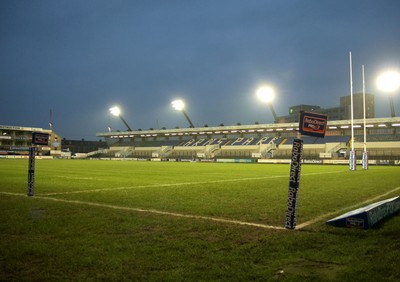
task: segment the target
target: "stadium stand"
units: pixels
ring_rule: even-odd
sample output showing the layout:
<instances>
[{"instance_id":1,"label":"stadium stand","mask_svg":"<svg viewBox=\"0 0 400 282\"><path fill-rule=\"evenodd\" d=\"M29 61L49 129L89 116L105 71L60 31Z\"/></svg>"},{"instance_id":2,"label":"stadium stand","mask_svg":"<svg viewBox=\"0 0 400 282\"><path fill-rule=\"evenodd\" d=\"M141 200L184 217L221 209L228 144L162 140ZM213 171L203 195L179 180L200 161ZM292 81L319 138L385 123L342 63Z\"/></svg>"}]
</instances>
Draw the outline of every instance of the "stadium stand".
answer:
<instances>
[{"instance_id":1,"label":"stadium stand","mask_svg":"<svg viewBox=\"0 0 400 282\"><path fill-rule=\"evenodd\" d=\"M16 126L4 125L0 125L0 156L3 157L13 156L18 157L18 156L25 157L29 154L29 149L32 145L32 133L41 133L49 135L47 146L37 146L37 154L40 156L59 157L61 154L61 137L53 131L48 129L29 127Z\"/></svg>"},{"instance_id":2,"label":"stadium stand","mask_svg":"<svg viewBox=\"0 0 400 282\"><path fill-rule=\"evenodd\" d=\"M141 159L175 160L211 160L216 161L230 159L248 159L254 161L273 159L279 160L290 159L293 140L298 136L296 124L287 123L269 124L225 126L201 128L169 129L146 131L139 131L98 133L97 136L105 138L110 147L106 157L125 157ZM352 143L350 126L351 122L347 120L328 121L328 128L325 138L303 136L304 145L303 158L307 160L323 160L327 159L338 160L348 158L350 148ZM383 160L400 161L400 135L398 131L400 127L400 118L376 118L367 120L367 141L370 160ZM354 141L357 157L360 158L364 146L363 137L363 120L354 120L355 132Z\"/></svg>"}]
</instances>

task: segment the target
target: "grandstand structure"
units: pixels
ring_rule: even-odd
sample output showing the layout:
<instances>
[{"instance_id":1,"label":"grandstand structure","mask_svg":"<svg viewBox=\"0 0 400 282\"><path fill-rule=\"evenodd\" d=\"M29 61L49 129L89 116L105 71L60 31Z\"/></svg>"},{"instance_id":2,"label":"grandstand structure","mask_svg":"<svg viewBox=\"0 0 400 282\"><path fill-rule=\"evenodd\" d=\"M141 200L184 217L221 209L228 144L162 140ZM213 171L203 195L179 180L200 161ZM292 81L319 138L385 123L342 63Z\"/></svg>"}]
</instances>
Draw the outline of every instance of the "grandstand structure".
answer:
<instances>
[{"instance_id":1,"label":"grandstand structure","mask_svg":"<svg viewBox=\"0 0 400 282\"><path fill-rule=\"evenodd\" d=\"M268 124L242 125L175 129L96 133L98 137L104 138L109 145L109 149L91 153L91 157L114 158L128 158L145 160L186 161L192 160L236 162L289 162L290 160L293 139L298 136L298 123L274 123ZM354 139L351 138L351 120L339 120L329 121L325 138L303 137L304 143L303 158L305 162L326 163L332 162L338 163L347 161L349 150L353 141L356 150L357 158L361 159L363 147L364 119L355 119L354 124ZM394 117L392 118L370 118L366 120L367 142L370 163L387 163L400 164L400 118Z\"/></svg>"},{"instance_id":2,"label":"grandstand structure","mask_svg":"<svg viewBox=\"0 0 400 282\"><path fill-rule=\"evenodd\" d=\"M35 146L37 149L37 154L43 156L61 156L61 137L52 130L51 129L47 129L31 127L16 126L4 125L0 125L0 156L27 156L29 153L29 148L33 146L32 143L32 133L36 132L41 133L49 134L49 139L47 145Z\"/></svg>"}]
</instances>

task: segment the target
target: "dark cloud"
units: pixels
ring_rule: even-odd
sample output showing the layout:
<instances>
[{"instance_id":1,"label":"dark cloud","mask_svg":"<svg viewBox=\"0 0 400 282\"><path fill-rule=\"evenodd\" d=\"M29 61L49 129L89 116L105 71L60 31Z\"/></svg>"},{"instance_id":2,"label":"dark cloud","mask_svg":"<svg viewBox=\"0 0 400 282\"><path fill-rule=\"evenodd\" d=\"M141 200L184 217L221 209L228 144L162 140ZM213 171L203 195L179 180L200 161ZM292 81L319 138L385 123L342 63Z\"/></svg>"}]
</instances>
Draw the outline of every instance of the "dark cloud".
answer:
<instances>
[{"instance_id":1,"label":"dark cloud","mask_svg":"<svg viewBox=\"0 0 400 282\"><path fill-rule=\"evenodd\" d=\"M178 97L186 100L188 112L196 125L209 125L263 122L272 122L272 116L266 107L258 103L254 96L255 90L260 83L270 83L277 89L278 95L274 105L279 115L286 114L290 105L304 103L332 107L338 105L340 96L349 95L349 51L353 52L354 90L361 91L361 63L366 65L367 91L379 95L374 83L377 72L389 66L400 68L400 39L397 35L397 27L400 20L400 2L395 0L309 1L234 1L155 1L49 0L27 1L0 0L0 124L46 127L52 108L56 131L64 137L95 139L95 133L105 131L110 124L115 128L124 129L124 124L108 116L108 108L115 104L122 106L124 118L135 128L148 128L186 126L186 121L169 107L171 100ZM381 116L389 116L386 98L377 100L377 113ZM395 104L398 109L400 99L397 94Z\"/></svg>"}]
</instances>

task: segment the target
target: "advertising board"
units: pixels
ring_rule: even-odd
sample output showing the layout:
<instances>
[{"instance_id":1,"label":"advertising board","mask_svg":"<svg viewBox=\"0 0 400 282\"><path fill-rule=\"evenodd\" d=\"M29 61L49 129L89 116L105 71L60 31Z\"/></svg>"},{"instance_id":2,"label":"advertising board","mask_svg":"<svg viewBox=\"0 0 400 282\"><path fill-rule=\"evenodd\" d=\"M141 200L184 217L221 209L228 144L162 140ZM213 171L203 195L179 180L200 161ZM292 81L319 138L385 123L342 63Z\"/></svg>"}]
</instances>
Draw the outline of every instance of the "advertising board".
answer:
<instances>
[{"instance_id":1,"label":"advertising board","mask_svg":"<svg viewBox=\"0 0 400 282\"><path fill-rule=\"evenodd\" d=\"M311 136L324 138L325 136L327 125L327 117L326 115L308 112L302 111L300 114L299 127L299 131L302 135L306 135Z\"/></svg>"},{"instance_id":2,"label":"advertising board","mask_svg":"<svg viewBox=\"0 0 400 282\"><path fill-rule=\"evenodd\" d=\"M49 134L45 133L33 132L32 135L32 144L37 145L48 145L49 139Z\"/></svg>"}]
</instances>

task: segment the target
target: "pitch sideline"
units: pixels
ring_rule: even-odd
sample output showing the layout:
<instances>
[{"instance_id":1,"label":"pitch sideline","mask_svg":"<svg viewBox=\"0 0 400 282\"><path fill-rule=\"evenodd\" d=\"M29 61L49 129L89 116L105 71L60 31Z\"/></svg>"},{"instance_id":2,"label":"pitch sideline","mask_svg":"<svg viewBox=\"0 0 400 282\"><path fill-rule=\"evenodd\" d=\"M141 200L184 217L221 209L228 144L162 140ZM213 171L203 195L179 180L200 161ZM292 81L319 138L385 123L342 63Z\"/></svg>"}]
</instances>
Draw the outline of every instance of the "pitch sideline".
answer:
<instances>
[{"instance_id":1,"label":"pitch sideline","mask_svg":"<svg viewBox=\"0 0 400 282\"><path fill-rule=\"evenodd\" d=\"M142 188L163 187L181 186L190 185L195 185L208 184L217 183L234 182L238 181L261 180L265 179L284 178L289 178L287 174L283 175L270 176L260 177L251 177L231 179L226 179L209 181L189 182L163 184L142 185L136 186L117 187L113 188L105 188L88 190L84 190L65 192L59 192L47 193L39 194L42 196L54 196L58 195L77 194L84 193L99 192L106 191L125 190ZM345 171L340 171L320 172L303 174L302 176L318 175L325 174L342 173Z\"/></svg>"},{"instance_id":2,"label":"pitch sideline","mask_svg":"<svg viewBox=\"0 0 400 282\"><path fill-rule=\"evenodd\" d=\"M34 196L33 198L65 203L73 204L77 204L111 209L129 211L145 213L162 215L176 217L193 219L202 220L232 224L256 227L266 229L285 230L284 227L275 226L263 224L248 222L236 220L212 217L203 216L186 214L170 212L151 209L147 209L127 207L105 204L91 202L87 202L74 200L70 200L55 198L44 196ZM0 192L0 194L15 196L21 196L28 197L24 194L5 192Z\"/></svg>"},{"instance_id":3,"label":"pitch sideline","mask_svg":"<svg viewBox=\"0 0 400 282\"><path fill-rule=\"evenodd\" d=\"M145 213L155 214L168 216L202 220L247 226L248 226L266 229L287 230L287 229L283 227L242 221L236 220L203 216L186 214L163 211L156 210L152 209L147 209L127 207L105 204L91 202L87 202L74 200L69 200L49 197L47 196L34 196L34 198L72 204L76 204L85 205L104 208L108 208L117 210L121 210ZM361 205L370 203L399 190L400 190L400 186L385 193L369 199L357 204L341 209L337 211L324 214L313 219L297 225L295 230L302 229L319 221L342 212L359 207ZM28 197L24 194L18 193L4 192L0 192L0 194L15 196L21 196Z\"/></svg>"}]
</instances>

